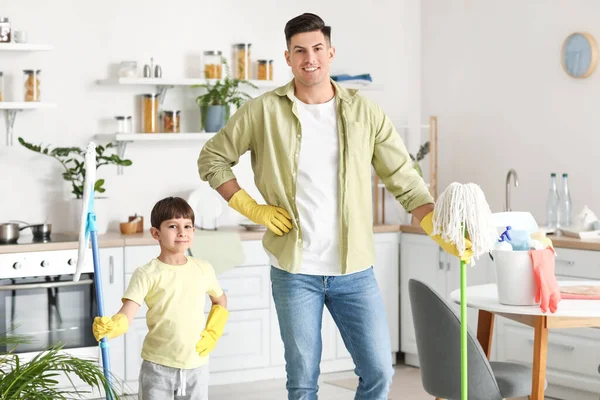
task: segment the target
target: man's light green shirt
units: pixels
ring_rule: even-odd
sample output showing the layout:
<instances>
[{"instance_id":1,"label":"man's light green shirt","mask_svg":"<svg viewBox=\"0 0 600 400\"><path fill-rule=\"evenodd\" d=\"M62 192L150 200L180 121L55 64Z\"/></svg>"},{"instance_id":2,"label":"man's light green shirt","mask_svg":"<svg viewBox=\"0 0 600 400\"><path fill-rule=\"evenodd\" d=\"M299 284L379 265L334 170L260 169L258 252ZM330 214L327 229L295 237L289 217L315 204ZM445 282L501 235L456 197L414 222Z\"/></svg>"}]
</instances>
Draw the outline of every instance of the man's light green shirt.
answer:
<instances>
[{"instance_id":1,"label":"man's light green shirt","mask_svg":"<svg viewBox=\"0 0 600 400\"><path fill-rule=\"evenodd\" d=\"M373 219L371 166L391 193L408 212L433 200L423 180L413 167L410 157L399 135L391 122L379 106L369 99L358 94L356 90L345 89L332 80L335 90L339 144L338 189L338 203L340 227L340 255L342 273L350 273L375 263L373 228ZM293 79L288 84L248 101L234 113L223 129L207 142L199 155L198 168L201 179L208 182L215 189L226 182L236 178L231 168L237 164L241 155L251 150L251 162L256 186L267 203L287 210L293 218L294 229L280 237L269 231L264 234L263 246L278 259L279 266L292 273L297 273L301 268L303 234L295 201L297 169L302 143L302 131L297 109L293 101L294 85Z\"/></svg>"}]
</instances>

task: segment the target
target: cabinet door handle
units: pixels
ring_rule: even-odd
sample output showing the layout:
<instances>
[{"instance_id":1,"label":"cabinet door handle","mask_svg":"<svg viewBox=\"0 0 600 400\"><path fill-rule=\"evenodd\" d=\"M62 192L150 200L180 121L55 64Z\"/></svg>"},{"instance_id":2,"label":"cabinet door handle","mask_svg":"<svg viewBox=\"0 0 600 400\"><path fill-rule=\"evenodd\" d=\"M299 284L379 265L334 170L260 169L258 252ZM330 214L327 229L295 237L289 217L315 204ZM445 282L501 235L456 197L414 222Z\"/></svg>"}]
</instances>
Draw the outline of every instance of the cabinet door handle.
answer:
<instances>
[{"instance_id":1,"label":"cabinet door handle","mask_svg":"<svg viewBox=\"0 0 600 400\"><path fill-rule=\"evenodd\" d=\"M109 258L109 280L110 284L113 284L114 282L114 258L115 257L111 256Z\"/></svg>"},{"instance_id":2,"label":"cabinet door handle","mask_svg":"<svg viewBox=\"0 0 600 400\"><path fill-rule=\"evenodd\" d=\"M548 346L550 346L554 347L568 351L574 351L575 347L571 345L566 345L558 343L548 342ZM534 344L534 340L533 339L529 339L529 343L532 345Z\"/></svg>"},{"instance_id":3,"label":"cabinet door handle","mask_svg":"<svg viewBox=\"0 0 600 400\"><path fill-rule=\"evenodd\" d=\"M556 261L567 265L568 266L572 266L576 263L573 261L567 260L563 260L557 259Z\"/></svg>"},{"instance_id":4,"label":"cabinet door handle","mask_svg":"<svg viewBox=\"0 0 600 400\"><path fill-rule=\"evenodd\" d=\"M450 271L451 269L451 265L450 261L447 261L447 271Z\"/></svg>"},{"instance_id":5,"label":"cabinet door handle","mask_svg":"<svg viewBox=\"0 0 600 400\"><path fill-rule=\"evenodd\" d=\"M443 258L443 254L444 255L442 250L440 246L438 249L439 257L439 262L438 266L439 270L444 270L444 262L442 256Z\"/></svg>"}]
</instances>

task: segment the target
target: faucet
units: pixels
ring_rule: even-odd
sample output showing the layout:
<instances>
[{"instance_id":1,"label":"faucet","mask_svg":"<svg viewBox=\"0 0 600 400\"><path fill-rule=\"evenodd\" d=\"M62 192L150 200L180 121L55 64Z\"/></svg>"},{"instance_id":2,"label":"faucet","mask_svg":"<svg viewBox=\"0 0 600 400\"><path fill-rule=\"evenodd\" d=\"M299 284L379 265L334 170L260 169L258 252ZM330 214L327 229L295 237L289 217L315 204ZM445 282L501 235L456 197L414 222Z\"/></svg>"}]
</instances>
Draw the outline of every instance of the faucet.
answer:
<instances>
[{"instance_id":1,"label":"faucet","mask_svg":"<svg viewBox=\"0 0 600 400\"><path fill-rule=\"evenodd\" d=\"M505 204L505 211L511 211L510 198L510 185L511 175L513 178L514 186L517 187L519 186L518 176L515 170L511 168L508 172L506 178Z\"/></svg>"}]
</instances>

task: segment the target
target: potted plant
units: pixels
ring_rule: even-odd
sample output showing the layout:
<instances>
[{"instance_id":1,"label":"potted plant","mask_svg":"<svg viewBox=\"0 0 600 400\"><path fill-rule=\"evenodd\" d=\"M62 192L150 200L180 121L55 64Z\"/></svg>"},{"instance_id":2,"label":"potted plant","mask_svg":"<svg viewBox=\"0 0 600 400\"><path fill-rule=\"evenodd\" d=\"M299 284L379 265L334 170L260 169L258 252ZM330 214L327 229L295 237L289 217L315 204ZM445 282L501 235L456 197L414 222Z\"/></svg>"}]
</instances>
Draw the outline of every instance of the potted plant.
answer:
<instances>
[{"instance_id":1,"label":"potted plant","mask_svg":"<svg viewBox=\"0 0 600 400\"><path fill-rule=\"evenodd\" d=\"M420 161L424 159L424 158L430 151L430 142L428 141L423 144L420 147L418 151L416 156L409 154L411 159L413 162L413 166L417 171L422 178L423 175L422 170L420 165Z\"/></svg>"},{"instance_id":2,"label":"potted plant","mask_svg":"<svg viewBox=\"0 0 600 400\"><path fill-rule=\"evenodd\" d=\"M237 109L246 101L252 97L248 94L239 90L239 85L244 84L256 89L259 87L246 80L230 78L228 64L223 56L221 59L225 70L225 78L221 80L207 80L207 84L193 85L194 89L200 87L206 89L206 93L200 95L196 98L196 102L200 109L201 117L202 130L206 132L217 132L224 126L230 115L230 105L235 105Z\"/></svg>"},{"instance_id":3,"label":"potted plant","mask_svg":"<svg viewBox=\"0 0 600 400\"><path fill-rule=\"evenodd\" d=\"M13 336L6 333L0 333L0 348L7 348L6 352L0 352L0 399L65 399L84 398L81 396L91 393L93 389L98 393L104 393L108 392L113 400L117 400L121 398L117 392L115 376L111 385L103 374L103 368L95 362L72 356L62 350L62 345L53 346L37 354L29 361L22 360L15 350L19 343L30 343L30 339L23 336ZM57 376L61 374L74 374L89 386L89 390L78 390L75 386L69 387L58 387Z\"/></svg>"},{"instance_id":4,"label":"potted plant","mask_svg":"<svg viewBox=\"0 0 600 400\"><path fill-rule=\"evenodd\" d=\"M62 175L64 180L70 182L72 190L71 193L75 195L76 205L73 209L75 222L75 227L78 228L81 212L84 180L85 178L85 154L86 150L78 147L56 147L52 148L49 146L44 147L26 142L21 136L17 139L21 145L28 149L37 153L51 157L57 160L65 170ZM96 170L102 166L107 165L128 166L132 165L132 161L127 159L122 159L116 154L107 154L107 150L112 150L116 148L112 142L104 146L96 145ZM106 217L106 213L103 214L107 207L99 202L95 202L98 225L97 229L99 234L106 233L109 222ZM100 178L96 180L94 187L96 194L105 192L104 184L105 180ZM95 197L96 201L104 198L102 197Z\"/></svg>"}]
</instances>

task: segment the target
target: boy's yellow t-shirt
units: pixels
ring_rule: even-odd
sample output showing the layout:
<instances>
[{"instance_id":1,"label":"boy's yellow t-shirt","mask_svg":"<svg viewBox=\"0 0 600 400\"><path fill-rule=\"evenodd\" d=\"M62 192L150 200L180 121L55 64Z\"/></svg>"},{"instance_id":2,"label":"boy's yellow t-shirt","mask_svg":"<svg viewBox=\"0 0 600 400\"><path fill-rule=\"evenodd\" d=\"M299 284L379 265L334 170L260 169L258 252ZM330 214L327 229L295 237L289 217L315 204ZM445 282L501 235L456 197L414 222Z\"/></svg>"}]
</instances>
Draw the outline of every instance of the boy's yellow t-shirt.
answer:
<instances>
[{"instance_id":1,"label":"boy's yellow t-shirt","mask_svg":"<svg viewBox=\"0 0 600 400\"><path fill-rule=\"evenodd\" d=\"M169 367L185 369L196 368L208 362L208 357L200 357L195 347L205 326L204 306L206 293L214 297L220 297L223 293L212 267L209 263L186 255L187 263L182 265L168 265L155 258L145 265L136 269L133 274L123 299L129 299L140 305L145 301L148 307L146 318L149 331L145 338L141 355L143 359Z\"/></svg>"}]
</instances>

